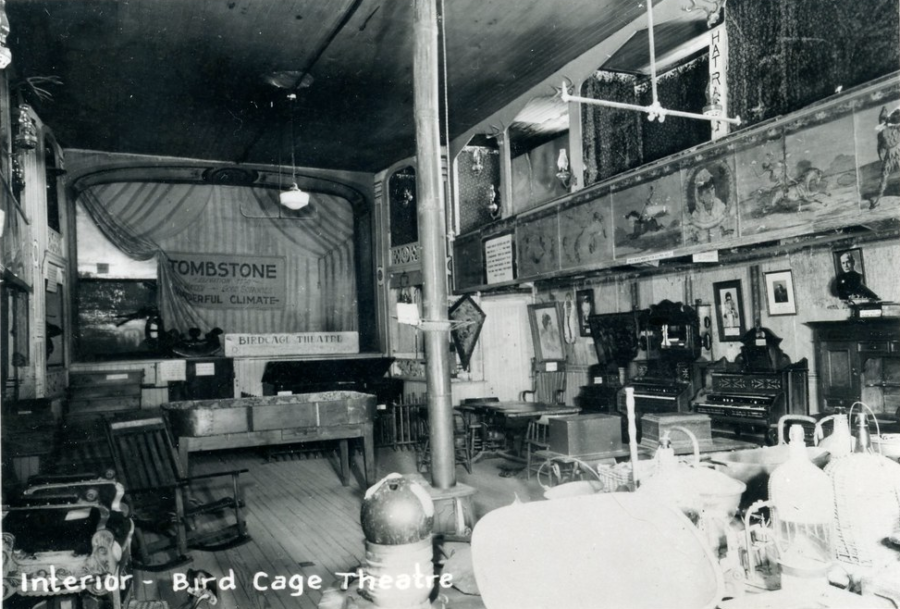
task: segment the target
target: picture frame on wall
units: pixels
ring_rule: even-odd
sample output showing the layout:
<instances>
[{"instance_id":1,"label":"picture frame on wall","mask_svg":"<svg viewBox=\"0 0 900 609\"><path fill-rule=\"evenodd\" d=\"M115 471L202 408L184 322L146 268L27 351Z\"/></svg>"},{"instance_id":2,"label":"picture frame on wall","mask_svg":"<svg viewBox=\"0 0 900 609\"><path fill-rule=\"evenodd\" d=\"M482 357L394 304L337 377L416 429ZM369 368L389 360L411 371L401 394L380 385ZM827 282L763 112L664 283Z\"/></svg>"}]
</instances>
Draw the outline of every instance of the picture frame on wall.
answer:
<instances>
[{"instance_id":1,"label":"picture frame on wall","mask_svg":"<svg viewBox=\"0 0 900 609\"><path fill-rule=\"evenodd\" d=\"M797 311L792 273L791 269L764 273L767 307L769 316L792 315L796 315Z\"/></svg>"},{"instance_id":2,"label":"picture frame on wall","mask_svg":"<svg viewBox=\"0 0 900 609\"><path fill-rule=\"evenodd\" d=\"M591 336L591 329L589 321L590 316L594 314L595 310L594 295L593 289L586 289L576 291L576 300L578 316L578 322L580 330L580 336L585 337Z\"/></svg>"},{"instance_id":3,"label":"picture frame on wall","mask_svg":"<svg viewBox=\"0 0 900 609\"><path fill-rule=\"evenodd\" d=\"M746 319L743 304L742 288L740 280L713 283L713 286L719 340L725 342L739 341L746 330Z\"/></svg>"},{"instance_id":4,"label":"picture frame on wall","mask_svg":"<svg viewBox=\"0 0 900 609\"><path fill-rule=\"evenodd\" d=\"M842 300L878 300L878 296L866 286L866 282L862 248L852 248L851 249L835 250L833 254L835 269L835 276L833 285L835 294Z\"/></svg>"},{"instance_id":5,"label":"picture frame on wall","mask_svg":"<svg viewBox=\"0 0 900 609\"><path fill-rule=\"evenodd\" d=\"M478 340L486 315L468 294L458 300L449 310L449 318L452 323L451 336L463 370L470 370L471 358Z\"/></svg>"},{"instance_id":6,"label":"picture frame on wall","mask_svg":"<svg viewBox=\"0 0 900 609\"><path fill-rule=\"evenodd\" d=\"M560 305L554 301L547 303L528 305L528 314L536 362L555 361L565 361L565 350L563 341L562 314Z\"/></svg>"}]
</instances>

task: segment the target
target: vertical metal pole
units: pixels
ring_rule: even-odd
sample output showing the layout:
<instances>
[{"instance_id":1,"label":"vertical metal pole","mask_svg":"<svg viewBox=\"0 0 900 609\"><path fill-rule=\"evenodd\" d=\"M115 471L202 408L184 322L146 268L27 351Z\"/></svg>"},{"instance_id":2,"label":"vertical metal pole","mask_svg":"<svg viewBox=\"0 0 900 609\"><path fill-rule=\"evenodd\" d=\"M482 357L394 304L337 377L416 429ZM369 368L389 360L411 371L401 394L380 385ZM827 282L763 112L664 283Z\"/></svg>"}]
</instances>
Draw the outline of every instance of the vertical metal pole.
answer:
<instances>
[{"instance_id":1,"label":"vertical metal pole","mask_svg":"<svg viewBox=\"0 0 900 609\"><path fill-rule=\"evenodd\" d=\"M447 291L446 235L441 169L441 155L439 131L438 62L438 33L436 0L415 0L414 109L416 140L419 245L424 287L424 318L433 323L425 333L427 399L430 427L430 440L432 455L432 482L435 487L445 489L455 485L455 455L453 441L453 412L451 402L449 362L449 325L448 321Z\"/></svg>"}]
</instances>

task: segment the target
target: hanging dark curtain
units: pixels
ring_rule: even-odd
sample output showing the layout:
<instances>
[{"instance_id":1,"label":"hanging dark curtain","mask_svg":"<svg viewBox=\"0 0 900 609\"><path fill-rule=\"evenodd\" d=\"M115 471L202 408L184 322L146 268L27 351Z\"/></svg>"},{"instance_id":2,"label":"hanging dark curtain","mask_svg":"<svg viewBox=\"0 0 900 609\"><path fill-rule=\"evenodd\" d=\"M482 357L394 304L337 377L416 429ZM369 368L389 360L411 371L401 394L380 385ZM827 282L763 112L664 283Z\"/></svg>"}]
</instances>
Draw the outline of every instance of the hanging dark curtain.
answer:
<instances>
[{"instance_id":1,"label":"hanging dark curtain","mask_svg":"<svg viewBox=\"0 0 900 609\"><path fill-rule=\"evenodd\" d=\"M838 87L849 88L898 70L900 49L900 14L896 0L866 0L862 2L843 0L729 0L726 11L729 55L728 64L729 116L741 116L744 126L796 110L833 94Z\"/></svg>"},{"instance_id":2,"label":"hanging dark curtain","mask_svg":"<svg viewBox=\"0 0 900 609\"><path fill-rule=\"evenodd\" d=\"M642 129L643 162L648 163L711 140L711 125L706 121L668 116L664 122L646 120L646 115L642 115L644 122ZM706 103L706 93L709 81L709 56L705 54L688 63L666 72L658 77L658 98L663 108L701 114ZM640 104L646 106L652 104L652 92L649 80L638 87Z\"/></svg>"},{"instance_id":3,"label":"hanging dark curtain","mask_svg":"<svg viewBox=\"0 0 900 609\"><path fill-rule=\"evenodd\" d=\"M640 116L638 112L584 104L582 109L583 149L585 168L584 184L587 186L642 164L643 158ZM583 83L581 96L633 104L638 103L635 87L638 79L632 75L602 71L598 71Z\"/></svg>"}]
</instances>

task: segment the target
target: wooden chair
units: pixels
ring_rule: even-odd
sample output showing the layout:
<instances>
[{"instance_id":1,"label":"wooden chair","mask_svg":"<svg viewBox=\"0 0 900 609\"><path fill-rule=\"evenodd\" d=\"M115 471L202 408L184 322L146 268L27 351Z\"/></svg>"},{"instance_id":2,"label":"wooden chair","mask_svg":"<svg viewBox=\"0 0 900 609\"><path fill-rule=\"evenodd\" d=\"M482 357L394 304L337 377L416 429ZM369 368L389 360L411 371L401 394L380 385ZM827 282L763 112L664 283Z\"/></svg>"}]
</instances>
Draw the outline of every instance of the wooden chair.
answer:
<instances>
[{"instance_id":1,"label":"wooden chair","mask_svg":"<svg viewBox=\"0 0 900 609\"><path fill-rule=\"evenodd\" d=\"M455 463L463 465L467 472L471 474L473 458L470 439L467 428L466 420L461 412L453 412L453 424L454 428L453 439ZM418 435L419 441L416 447L417 455L417 468L420 473L427 472L431 465L430 430L427 413L423 407L418 420Z\"/></svg>"},{"instance_id":2,"label":"wooden chair","mask_svg":"<svg viewBox=\"0 0 900 609\"><path fill-rule=\"evenodd\" d=\"M225 471L189 477L185 475L164 419L160 415L136 420L110 421L107 426L108 436L118 478L125 487L126 496L131 505L136 527L135 534L138 552L134 562L136 568L151 571L167 570L191 561L187 550L216 551L238 546L250 540L242 512L238 475L249 470ZM221 476L230 476L232 481L232 496L203 503L193 501L190 494L192 482ZM196 530L195 518L200 515L217 513L226 510L234 510L235 524L204 533ZM168 559L152 562L152 557L159 552L167 552ZM160 537L151 541L148 532Z\"/></svg>"},{"instance_id":3,"label":"wooden chair","mask_svg":"<svg viewBox=\"0 0 900 609\"><path fill-rule=\"evenodd\" d=\"M566 389L566 372L563 362L534 362L533 367L533 389L522 392L520 397L521 401L531 401L552 404L564 404Z\"/></svg>"},{"instance_id":4,"label":"wooden chair","mask_svg":"<svg viewBox=\"0 0 900 609\"><path fill-rule=\"evenodd\" d=\"M530 480L532 472L532 462L535 452L549 449L549 417L545 416L540 417L529 421L524 441L526 453L526 477Z\"/></svg>"}]
</instances>

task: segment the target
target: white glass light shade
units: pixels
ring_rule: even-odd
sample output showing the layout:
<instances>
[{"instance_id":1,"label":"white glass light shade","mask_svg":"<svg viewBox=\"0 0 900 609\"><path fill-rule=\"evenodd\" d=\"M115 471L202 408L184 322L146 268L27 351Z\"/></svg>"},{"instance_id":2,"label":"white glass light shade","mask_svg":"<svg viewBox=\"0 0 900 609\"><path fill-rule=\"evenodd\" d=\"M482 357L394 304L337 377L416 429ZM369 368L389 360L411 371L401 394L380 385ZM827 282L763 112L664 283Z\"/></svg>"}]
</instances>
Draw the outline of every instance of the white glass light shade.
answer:
<instances>
[{"instance_id":1,"label":"white glass light shade","mask_svg":"<svg viewBox=\"0 0 900 609\"><path fill-rule=\"evenodd\" d=\"M301 190L296 183L293 183L289 190L281 192L279 196L280 203L287 208L295 211L303 208L308 205L310 197L309 193Z\"/></svg>"},{"instance_id":2,"label":"white glass light shade","mask_svg":"<svg viewBox=\"0 0 900 609\"><path fill-rule=\"evenodd\" d=\"M569 160L567 156L566 149L562 148L564 149L560 149L559 155L557 161L557 167L560 172L568 170L569 164Z\"/></svg>"}]
</instances>

